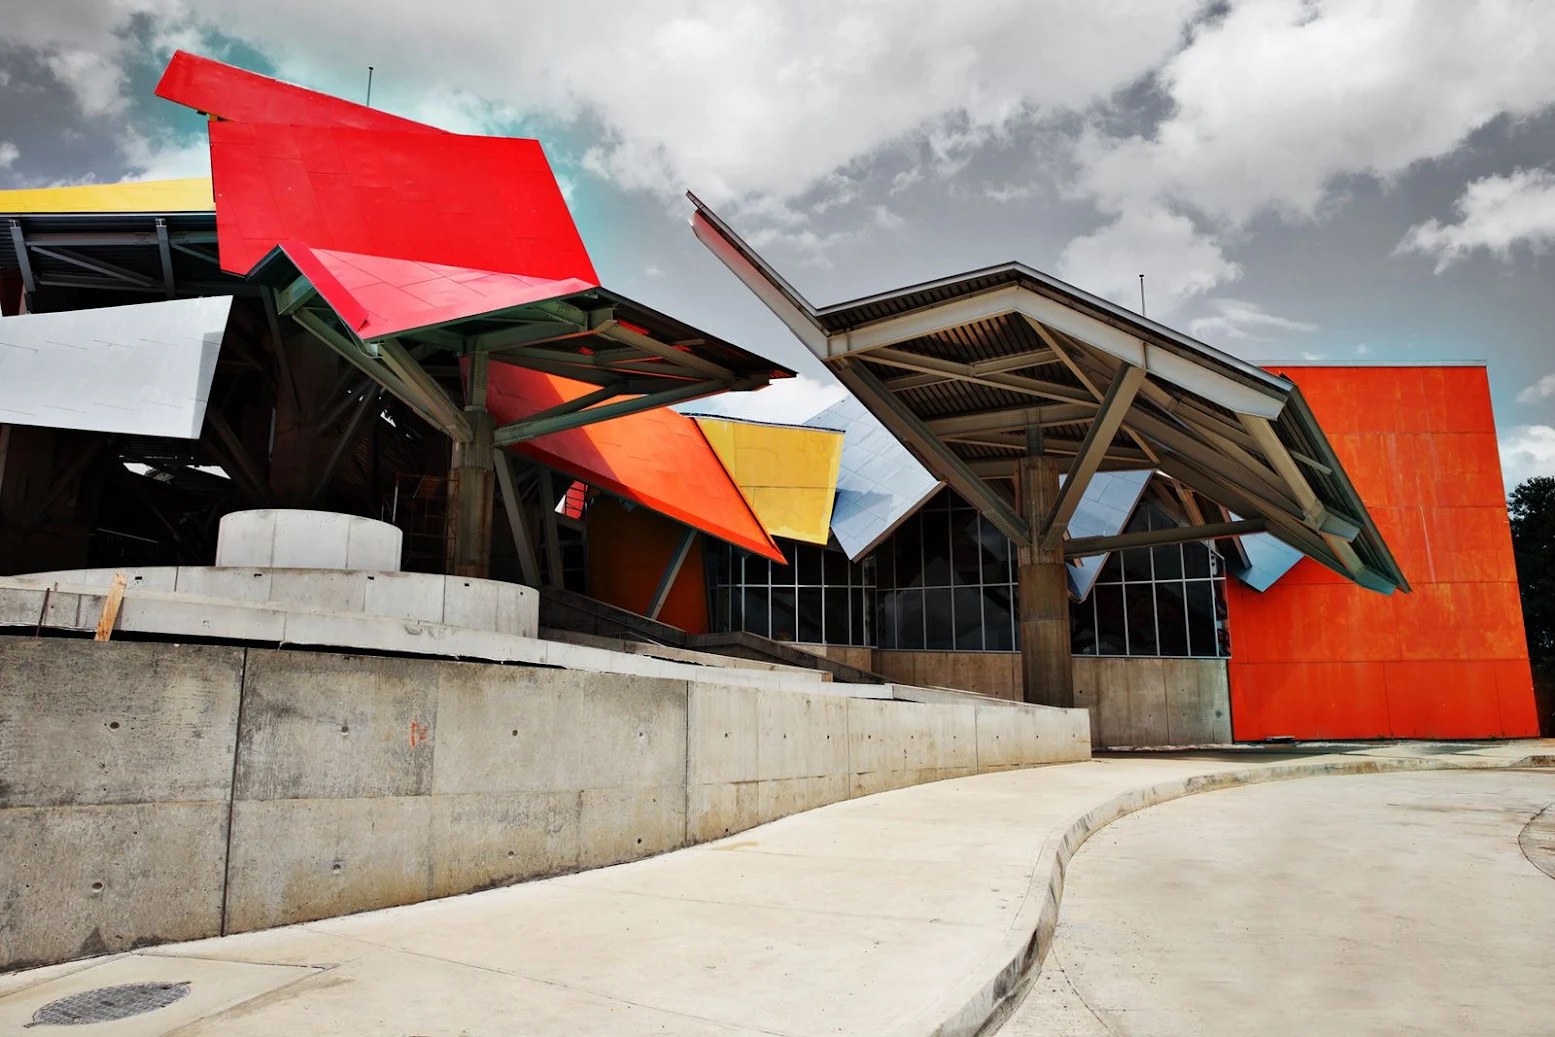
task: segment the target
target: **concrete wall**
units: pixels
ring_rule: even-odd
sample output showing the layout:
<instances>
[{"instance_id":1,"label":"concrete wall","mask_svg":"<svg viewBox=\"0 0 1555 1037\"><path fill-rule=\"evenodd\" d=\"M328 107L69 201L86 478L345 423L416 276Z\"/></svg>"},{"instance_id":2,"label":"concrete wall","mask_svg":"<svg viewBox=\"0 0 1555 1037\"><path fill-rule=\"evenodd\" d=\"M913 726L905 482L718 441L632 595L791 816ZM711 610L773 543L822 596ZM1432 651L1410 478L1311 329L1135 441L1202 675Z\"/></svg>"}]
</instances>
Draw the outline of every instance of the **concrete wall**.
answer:
<instances>
[{"instance_id":1,"label":"concrete wall","mask_svg":"<svg viewBox=\"0 0 1555 1037\"><path fill-rule=\"evenodd\" d=\"M848 697L842 684L815 693L538 667L252 649L0 637L0 969L338 915L631 860L722 835L830 802L938 778L1089 757L1086 713L992 703L936 704Z\"/></svg>"},{"instance_id":2,"label":"concrete wall","mask_svg":"<svg viewBox=\"0 0 1555 1037\"><path fill-rule=\"evenodd\" d=\"M1073 662L1077 705L1090 713L1090 734L1096 747L1138 747L1195 744L1224 744L1232 742L1231 714L1226 660L1075 656ZM1002 700L1019 702L1022 695L1022 664L1018 653L972 653L874 650L871 667L877 672L905 684L966 690ZM800 646L815 651L818 646Z\"/></svg>"},{"instance_id":3,"label":"concrete wall","mask_svg":"<svg viewBox=\"0 0 1555 1037\"><path fill-rule=\"evenodd\" d=\"M1092 742L1098 747L1128 747L1230 743L1233 739L1226 660L1111 657L1074 657L1076 704L1090 711Z\"/></svg>"}]
</instances>

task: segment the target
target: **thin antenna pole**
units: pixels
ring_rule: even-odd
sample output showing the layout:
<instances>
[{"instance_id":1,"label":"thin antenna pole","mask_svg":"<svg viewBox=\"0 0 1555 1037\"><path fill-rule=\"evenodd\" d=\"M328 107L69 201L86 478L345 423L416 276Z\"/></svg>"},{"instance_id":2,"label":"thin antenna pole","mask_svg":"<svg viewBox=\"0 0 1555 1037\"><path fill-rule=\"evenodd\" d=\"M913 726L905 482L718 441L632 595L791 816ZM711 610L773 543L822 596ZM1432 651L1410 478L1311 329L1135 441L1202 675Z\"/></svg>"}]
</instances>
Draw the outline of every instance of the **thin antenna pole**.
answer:
<instances>
[{"instance_id":1,"label":"thin antenna pole","mask_svg":"<svg viewBox=\"0 0 1555 1037\"><path fill-rule=\"evenodd\" d=\"M1142 273L1138 275L1140 288L1141 310L1141 315L1146 317L1145 295L1144 284L1146 276Z\"/></svg>"},{"instance_id":2,"label":"thin antenna pole","mask_svg":"<svg viewBox=\"0 0 1555 1037\"><path fill-rule=\"evenodd\" d=\"M374 67L369 64L368 69L367 91L365 104L370 108L371 102L371 95Z\"/></svg>"}]
</instances>

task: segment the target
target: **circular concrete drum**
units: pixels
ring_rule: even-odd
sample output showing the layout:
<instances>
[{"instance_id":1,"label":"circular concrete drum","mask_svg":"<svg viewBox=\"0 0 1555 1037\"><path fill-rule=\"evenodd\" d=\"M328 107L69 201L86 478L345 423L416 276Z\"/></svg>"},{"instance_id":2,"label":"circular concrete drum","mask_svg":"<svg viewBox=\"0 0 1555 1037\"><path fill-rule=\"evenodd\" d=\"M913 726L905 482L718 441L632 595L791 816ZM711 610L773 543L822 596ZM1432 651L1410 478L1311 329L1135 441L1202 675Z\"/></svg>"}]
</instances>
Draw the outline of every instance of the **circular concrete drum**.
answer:
<instances>
[{"instance_id":1,"label":"circular concrete drum","mask_svg":"<svg viewBox=\"0 0 1555 1037\"><path fill-rule=\"evenodd\" d=\"M1104 1035L1462 1034L1547 1035L1555 1032L1555 865L1550 864L1555 809L1555 772L1423 772L1283 781L1188 797L1129 816L1093 836L1071 862L1054 945L1031 992L1000 1032L1003 1037L1100 1037Z\"/></svg>"}]
</instances>

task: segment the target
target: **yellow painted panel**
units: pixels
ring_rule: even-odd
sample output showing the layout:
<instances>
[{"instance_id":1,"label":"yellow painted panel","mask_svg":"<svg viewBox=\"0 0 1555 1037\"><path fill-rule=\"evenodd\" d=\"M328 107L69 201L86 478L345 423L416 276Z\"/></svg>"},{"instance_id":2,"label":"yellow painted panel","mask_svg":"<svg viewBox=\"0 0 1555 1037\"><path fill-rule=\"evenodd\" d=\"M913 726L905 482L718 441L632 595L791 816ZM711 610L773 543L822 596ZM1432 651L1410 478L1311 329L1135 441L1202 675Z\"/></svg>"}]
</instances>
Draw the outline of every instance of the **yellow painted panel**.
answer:
<instances>
[{"instance_id":1,"label":"yellow painted panel","mask_svg":"<svg viewBox=\"0 0 1555 1037\"><path fill-rule=\"evenodd\" d=\"M825 545L828 537L844 436L839 432L811 428L771 425L717 418L699 417L695 419L719 459L767 532L774 536Z\"/></svg>"},{"instance_id":2,"label":"yellow painted panel","mask_svg":"<svg viewBox=\"0 0 1555 1037\"><path fill-rule=\"evenodd\" d=\"M21 215L44 214L207 212L214 210L212 181L208 178L185 179L85 185L0 191L0 213Z\"/></svg>"}]
</instances>

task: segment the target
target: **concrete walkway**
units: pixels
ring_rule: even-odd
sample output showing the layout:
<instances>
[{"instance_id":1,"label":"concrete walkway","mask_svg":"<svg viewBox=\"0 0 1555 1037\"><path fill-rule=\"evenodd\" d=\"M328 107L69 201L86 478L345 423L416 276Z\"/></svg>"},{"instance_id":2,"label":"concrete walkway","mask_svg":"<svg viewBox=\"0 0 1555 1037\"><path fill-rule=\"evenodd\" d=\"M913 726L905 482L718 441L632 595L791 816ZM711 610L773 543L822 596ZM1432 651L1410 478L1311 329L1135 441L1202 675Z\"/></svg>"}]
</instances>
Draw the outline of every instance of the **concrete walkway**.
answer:
<instances>
[{"instance_id":1,"label":"concrete walkway","mask_svg":"<svg viewBox=\"0 0 1555 1037\"><path fill-rule=\"evenodd\" d=\"M1444 1034L1546 1035L1555 1032L1555 943L1555 882L1540 866L1555 859L1555 842L1528 823L1555 801L1555 772L1433 772L1352 777L1251 786L1174 802L1128 817L1096 835L1074 859L1057 932L1036 986L999 1037L1173 1037L1177 1035Z\"/></svg>"},{"instance_id":2,"label":"concrete walkway","mask_svg":"<svg viewBox=\"0 0 1555 1037\"><path fill-rule=\"evenodd\" d=\"M1505 766L1546 750L1524 745L1448 752L1414 749L1326 756L1208 755L1178 758L1129 757L980 776L898 790L802 814L717 842L628 865L380 912L115 956L0 977L0 1033L27 1024L42 1005L76 992L133 982L190 983L188 995L170 1007L82 1031L105 1035L288 1034L890 1034L973 1033L1021 982L1044 933L1051 932L1063 864L1090 831L1134 809L1193 791L1285 776L1382 767Z\"/></svg>"}]
</instances>

